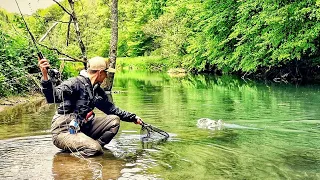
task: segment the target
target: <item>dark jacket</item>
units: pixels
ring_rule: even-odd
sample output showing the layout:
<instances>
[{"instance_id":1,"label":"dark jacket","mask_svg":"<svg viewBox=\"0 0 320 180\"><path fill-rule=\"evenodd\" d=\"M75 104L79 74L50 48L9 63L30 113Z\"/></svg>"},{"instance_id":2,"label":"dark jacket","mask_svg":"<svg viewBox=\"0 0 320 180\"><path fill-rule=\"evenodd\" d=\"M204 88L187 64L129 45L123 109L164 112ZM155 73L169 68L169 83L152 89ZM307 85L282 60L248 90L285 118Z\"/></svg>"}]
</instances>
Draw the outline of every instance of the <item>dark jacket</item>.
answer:
<instances>
[{"instance_id":1,"label":"dark jacket","mask_svg":"<svg viewBox=\"0 0 320 180\"><path fill-rule=\"evenodd\" d=\"M103 89L99 85L94 91L89 78L79 75L81 76L71 78L65 81L55 88L50 80L41 82L43 88L42 91L44 94L48 103L60 103L57 112L60 114L65 114L74 113L78 115L78 119L82 120L86 118L87 113L91 111L96 107L100 110L107 114L113 114L119 116L121 120L131 122L135 121L136 115L132 113L124 111L115 106L113 103L108 101L107 95Z\"/></svg>"}]
</instances>

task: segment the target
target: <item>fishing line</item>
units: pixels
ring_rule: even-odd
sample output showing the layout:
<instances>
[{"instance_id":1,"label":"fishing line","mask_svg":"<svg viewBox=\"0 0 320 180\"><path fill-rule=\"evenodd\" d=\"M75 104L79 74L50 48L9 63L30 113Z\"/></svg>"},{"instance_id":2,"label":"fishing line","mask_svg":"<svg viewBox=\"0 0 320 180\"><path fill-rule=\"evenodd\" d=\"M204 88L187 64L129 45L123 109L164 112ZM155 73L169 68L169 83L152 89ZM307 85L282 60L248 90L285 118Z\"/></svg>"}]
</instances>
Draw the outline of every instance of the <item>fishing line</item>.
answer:
<instances>
[{"instance_id":1,"label":"fishing line","mask_svg":"<svg viewBox=\"0 0 320 180\"><path fill-rule=\"evenodd\" d=\"M103 174L102 170L103 168L102 164L101 164L97 162L92 162L91 160L84 158L77 148L75 147L74 149L76 150L77 154L65 143L67 148L68 148L72 155L78 158L86 161L87 163L87 167L93 171L93 174L94 176L98 174L95 173L95 170L97 170L99 174L95 179L102 179L102 174ZM66 119L67 118L65 113L64 98L64 93L62 90L62 105L64 114L64 118L65 118L63 121L65 122L66 127L70 126L69 125L66 120ZM100 170L95 169L95 168L91 165L96 164L100 166ZM55 94L54 92L56 91L53 91L54 103L56 104ZM65 142L67 136L65 136L62 140L62 142ZM59 122L59 129L61 128ZM55 87L53 85L52 83L52 87ZM59 80L63 81L60 79L59 79ZM86 92L86 87L85 90ZM55 88L51 88L53 89ZM77 155L78 154L80 155Z\"/></svg>"},{"instance_id":2,"label":"fishing line","mask_svg":"<svg viewBox=\"0 0 320 180\"><path fill-rule=\"evenodd\" d=\"M100 163L96 162L92 162L91 160L84 158L77 148L74 148L77 153L77 154L65 143L67 145L64 145L68 148L72 155L82 160L85 160L87 163L87 167L93 171L93 175L98 177L94 179L102 178L102 171L103 167ZM64 115L63 113L65 119L62 120L65 122L65 126L68 127L69 125L66 120L65 108L64 103L64 94L63 90L61 94L62 102L62 106L64 113ZM95 168L91 165L96 164L100 166L100 170L95 169ZM53 91L54 104L56 105L56 102L55 91ZM64 143L66 140L67 136L65 136L61 141ZM54 89L54 85L52 83L52 89ZM60 123L59 125L59 129L61 129ZM96 172L96 170L98 172L98 176Z\"/></svg>"},{"instance_id":3,"label":"fishing line","mask_svg":"<svg viewBox=\"0 0 320 180\"><path fill-rule=\"evenodd\" d=\"M36 11L33 13L35 15L35 19L39 22L44 26L45 26L47 21L44 20L44 17L40 16ZM53 42L51 38L51 34L49 32L48 34L48 38L50 42L51 45L55 48L57 48ZM28 4L31 12L33 12L33 10L31 6L31 2L30 4L29 0L28 1ZM55 50L54 53L57 53L55 54L59 55Z\"/></svg>"},{"instance_id":4,"label":"fishing line","mask_svg":"<svg viewBox=\"0 0 320 180\"><path fill-rule=\"evenodd\" d=\"M71 153L71 154L80 159L82 159L86 161L87 162L87 166L93 170L93 175L96 176L98 171L98 175L95 179L101 178L102 180L102 171L103 167L100 163L96 162L92 162L91 160L84 158L80 152L79 151L77 147L75 147L72 149L69 145L65 143L66 141L66 137L68 136L65 136L62 141L64 143ZM63 88L61 94L62 102L62 107L64 112L63 114L65 119L62 120L66 123L66 127L69 127L69 124L67 124L66 117L67 119L66 115L64 97L64 93ZM30 35L32 40L34 43L36 48L39 53L37 54L40 54L40 52L35 42L35 40L28 27L23 17L23 21L25 22L26 26L27 29ZM100 166L100 170L96 171L94 171L94 167L91 165L96 164L97 164ZM54 103L56 106L56 100L54 88L53 83L52 85L53 92L53 97ZM35 12L35 16L38 21L40 21L39 18L41 17L36 13ZM17 2L16 0L16 3L18 7L21 14L22 15L21 11ZM31 3L29 3L29 7L31 10L32 12ZM77 155L73 150L74 148L76 151L80 156ZM51 39L49 34L49 41L53 44ZM59 124L59 129L61 129L60 122ZM42 56L39 58L41 59L44 57ZM59 80L61 80L60 78L59 76ZM86 89L85 90L86 92ZM78 114L77 115L78 117Z\"/></svg>"},{"instance_id":5,"label":"fishing line","mask_svg":"<svg viewBox=\"0 0 320 180\"><path fill-rule=\"evenodd\" d=\"M93 171L94 172L96 171L97 170L93 168L92 165L95 164L99 165L100 166L100 170L98 170L99 173L97 178L96 179L100 178L98 177L102 178L102 171L103 167L100 163L96 162L92 162L91 160L84 158L82 154L81 154L77 148L75 148L77 152L77 154L73 153L70 148L71 147L68 147L70 151L71 151L74 156L80 159L87 161L87 167ZM97 174L93 173L93 175L95 175Z\"/></svg>"},{"instance_id":6,"label":"fishing line","mask_svg":"<svg viewBox=\"0 0 320 180\"><path fill-rule=\"evenodd\" d=\"M50 32L53 27L55 27L57 28L55 24L48 29L47 30L46 34L39 40L39 44L42 40L44 40L46 36L48 37L50 44L54 49L58 49L59 48L55 45L57 44L53 42L52 37L52 33ZM48 22L50 21L44 20L45 18L39 15L38 12L34 12L36 20L39 22L44 26L46 26L46 23L50 23ZM68 23L70 22L65 22L58 20L54 20L56 25L58 23L60 30L63 23ZM61 68L62 63L64 63L64 60L60 65L59 72L61 76L62 74L63 68ZM32 13L33 11L31 4L29 1L29 7L31 11ZM56 51L53 51L53 54L54 52L57 56L61 55ZM42 45L41 43L40 45Z\"/></svg>"},{"instance_id":7,"label":"fishing line","mask_svg":"<svg viewBox=\"0 0 320 180\"><path fill-rule=\"evenodd\" d=\"M36 41L27 24L21 10L19 5L17 1L18 0L15 0L16 4L21 15L22 19L29 34L34 45L37 50L38 57L41 59L43 58L43 56L38 47L36 43Z\"/></svg>"},{"instance_id":8,"label":"fishing line","mask_svg":"<svg viewBox=\"0 0 320 180\"><path fill-rule=\"evenodd\" d=\"M41 17L36 13L37 12L32 10L34 9L32 9L30 1L28 0L28 5L31 13L35 15L37 17Z\"/></svg>"},{"instance_id":9,"label":"fishing line","mask_svg":"<svg viewBox=\"0 0 320 180\"><path fill-rule=\"evenodd\" d=\"M77 152L81 155L80 157L76 155L68 145L67 146L68 148L72 154L79 158L87 161L88 163L88 167L91 167L92 164L96 164L100 165L101 169L99 171L99 175L96 179L100 178L98 177L102 178L102 168L103 166L99 163L94 163L90 160L84 158L78 150L79 149L75 148ZM39 52L40 52L35 42L36 42L28 27L26 22L24 18L23 17L22 13L18 4L16 0L15 0L18 8L22 17L23 20L26 25L26 27L31 37L32 41L33 41L38 52ZM64 114L64 118L66 118L65 114L64 97L64 93L62 90L62 103ZM53 90L53 94L54 104L56 104L56 100L54 88L52 88ZM29 7L32 11L31 4L31 3L29 3ZM67 119L64 119L64 120L66 123L66 127L68 127L69 126L65 120ZM39 17L36 13L36 17L39 21ZM43 56L39 56L42 60ZM62 81L60 77L58 79ZM61 128L59 123L59 129ZM65 140L66 136L63 140L64 142ZM54 87L53 85L52 83L52 87ZM90 169L94 169L93 167ZM39 53L38 53L38 55L41 54Z\"/></svg>"}]
</instances>

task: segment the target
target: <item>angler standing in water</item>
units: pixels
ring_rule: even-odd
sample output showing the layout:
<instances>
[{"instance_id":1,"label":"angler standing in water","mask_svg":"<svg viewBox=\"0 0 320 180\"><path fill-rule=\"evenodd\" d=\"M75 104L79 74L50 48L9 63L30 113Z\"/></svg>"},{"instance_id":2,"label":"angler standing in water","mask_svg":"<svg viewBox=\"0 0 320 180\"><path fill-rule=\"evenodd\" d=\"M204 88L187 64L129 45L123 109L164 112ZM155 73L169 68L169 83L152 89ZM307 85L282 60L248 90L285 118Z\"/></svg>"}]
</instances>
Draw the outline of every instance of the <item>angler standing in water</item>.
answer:
<instances>
[{"instance_id":1,"label":"angler standing in water","mask_svg":"<svg viewBox=\"0 0 320 180\"><path fill-rule=\"evenodd\" d=\"M55 88L48 76L48 69L50 66L48 60L44 59L39 60L38 64L43 75L41 84L42 86L42 91L45 96L48 103L60 103L56 113L52 120L51 130L53 138L53 144L60 149L67 151L78 152L86 156L91 156L103 153L102 147L110 142L113 137L117 134L120 124L120 119L124 121L131 122L138 124L142 124L144 122L139 117L132 113L124 111L116 107L113 103L108 101L107 95L100 86L100 85L107 76L107 72L114 73L115 69L109 67L109 61L105 61L105 59L101 57L95 57L87 61L87 71L82 71L79 76L71 78L65 81L60 85ZM93 110L96 107L107 115L104 117L95 117Z\"/></svg>"}]
</instances>

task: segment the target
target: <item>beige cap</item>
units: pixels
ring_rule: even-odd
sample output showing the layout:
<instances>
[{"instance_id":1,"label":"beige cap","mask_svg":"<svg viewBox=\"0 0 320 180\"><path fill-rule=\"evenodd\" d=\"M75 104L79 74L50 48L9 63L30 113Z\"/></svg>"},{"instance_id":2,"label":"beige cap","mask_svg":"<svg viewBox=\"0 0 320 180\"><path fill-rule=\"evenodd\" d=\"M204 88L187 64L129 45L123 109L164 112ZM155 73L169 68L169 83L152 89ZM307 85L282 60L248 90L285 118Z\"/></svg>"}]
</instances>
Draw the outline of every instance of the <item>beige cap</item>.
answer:
<instances>
[{"instance_id":1,"label":"beige cap","mask_svg":"<svg viewBox=\"0 0 320 180\"><path fill-rule=\"evenodd\" d=\"M98 57L94 57L88 60L87 65L87 69L90 70L105 70L107 72L114 73L116 70L114 68L110 68L109 65L110 65L110 61L105 58L97 56Z\"/></svg>"}]
</instances>

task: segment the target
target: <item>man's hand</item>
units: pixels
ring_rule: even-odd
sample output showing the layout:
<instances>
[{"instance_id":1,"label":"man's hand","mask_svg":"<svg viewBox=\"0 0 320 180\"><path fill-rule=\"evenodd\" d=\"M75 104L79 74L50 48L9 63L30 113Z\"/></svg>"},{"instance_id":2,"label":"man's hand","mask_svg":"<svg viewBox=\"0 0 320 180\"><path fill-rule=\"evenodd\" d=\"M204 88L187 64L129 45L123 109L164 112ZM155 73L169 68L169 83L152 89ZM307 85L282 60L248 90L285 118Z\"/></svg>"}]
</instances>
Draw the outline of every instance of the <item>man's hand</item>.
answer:
<instances>
[{"instance_id":1,"label":"man's hand","mask_svg":"<svg viewBox=\"0 0 320 180\"><path fill-rule=\"evenodd\" d=\"M140 117L136 116L136 120L134 122L135 124L139 124L142 125L143 123L142 119Z\"/></svg>"},{"instance_id":2,"label":"man's hand","mask_svg":"<svg viewBox=\"0 0 320 180\"><path fill-rule=\"evenodd\" d=\"M43 76L43 80L48 80L48 69L50 66L49 61L46 59L39 59L38 57L38 65L41 71Z\"/></svg>"}]
</instances>

